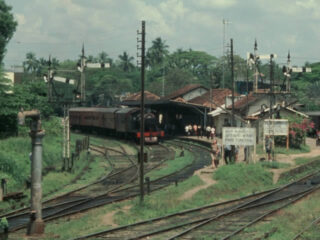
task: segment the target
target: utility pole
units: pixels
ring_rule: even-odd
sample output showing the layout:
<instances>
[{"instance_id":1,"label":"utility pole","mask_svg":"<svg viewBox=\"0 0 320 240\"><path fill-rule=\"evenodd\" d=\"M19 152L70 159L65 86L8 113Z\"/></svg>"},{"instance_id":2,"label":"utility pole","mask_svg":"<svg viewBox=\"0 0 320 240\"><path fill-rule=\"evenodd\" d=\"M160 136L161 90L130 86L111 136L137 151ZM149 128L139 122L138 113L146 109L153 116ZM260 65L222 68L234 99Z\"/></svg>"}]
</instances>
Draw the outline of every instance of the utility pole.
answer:
<instances>
[{"instance_id":1,"label":"utility pole","mask_svg":"<svg viewBox=\"0 0 320 240\"><path fill-rule=\"evenodd\" d=\"M52 79L53 81L52 77L53 79L51 68L51 56L49 56L48 65L48 71L47 75L48 85L48 99L50 103L52 100Z\"/></svg>"},{"instance_id":2,"label":"utility pole","mask_svg":"<svg viewBox=\"0 0 320 240\"><path fill-rule=\"evenodd\" d=\"M81 102L85 102L86 101L85 86L85 75L84 70L86 63L85 55L84 50L84 45L83 43L82 49L82 53L80 61L80 74L81 72L80 81L80 96Z\"/></svg>"},{"instance_id":3,"label":"utility pole","mask_svg":"<svg viewBox=\"0 0 320 240\"><path fill-rule=\"evenodd\" d=\"M165 96L165 92L164 87L165 89L165 82L164 73L165 71L163 66L162 75L162 96L163 98Z\"/></svg>"},{"instance_id":4,"label":"utility pole","mask_svg":"<svg viewBox=\"0 0 320 240\"><path fill-rule=\"evenodd\" d=\"M234 82L234 67L233 50L233 40L231 37L230 41L231 59L231 73L232 89L232 126L235 127L234 109L234 90L235 92L234 87L235 89Z\"/></svg>"},{"instance_id":5,"label":"utility pole","mask_svg":"<svg viewBox=\"0 0 320 240\"><path fill-rule=\"evenodd\" d=\"M223 24L223 35L222 50L223 48L222 53L222 88L226 87L225 86L225 58L224 60L225 54L225 38L226 32L225 27L226 29L226 24L232 23L231 22L225 19L224 18L222 22Z\"/></svg>"},{"instance_id":6,"label":"utility pole","mask_svg":"<svg viewBox=\"0 0 320 240\"><path fill-rule=\"evenodd\" d=\"M273 112L273 107L275 103L274 83L274 76L273 63L273 59L274 55L272 54L270 54L270 111L270 116L269 118L273 120L274 119ZM275 144L274 139L275 141L274 134L274 127L273 125L272 138L272 160L275 161L275 151L274 146L275 148ZM274 124L274 121L272 121L272 124Z\"/></svg>"},{"instance_id":7,"label":"utility pole","mask_svg":"<svg viewBox=\"0 0 320 240\"><path fill-rule=\"evenodd\" d=\"M138 34L141 34L141 41L138 40L138 42L141 42L141 70L140 68L141 76L141 93L140 112L140 155L139 159L140 163L139 167L140 177L139 175L140 183L140 202L141 204L144 200L144 88L145 68L145 21L142 21L141 30L141 32L138 31Z\"/></svg>"}]
</instances>

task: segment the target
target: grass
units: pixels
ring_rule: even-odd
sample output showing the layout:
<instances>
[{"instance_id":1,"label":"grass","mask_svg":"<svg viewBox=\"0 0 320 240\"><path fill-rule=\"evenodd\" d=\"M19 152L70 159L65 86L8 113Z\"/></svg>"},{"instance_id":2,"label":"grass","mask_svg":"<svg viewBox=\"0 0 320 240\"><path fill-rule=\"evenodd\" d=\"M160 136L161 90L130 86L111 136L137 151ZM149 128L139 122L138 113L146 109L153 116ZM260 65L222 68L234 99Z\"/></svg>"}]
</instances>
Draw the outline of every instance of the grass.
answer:
<instances>
[{"instance_id":1,"label":"grass","mask_svg":"<svg viewBox=\"0 0 320 240\"><path fill-rule=\"evenodd\" d=\"M45 174L43 174L42 191L46 199L54 195L61 194L65 192L73 190L79 187L95 181L108 173L110 167L104 158L95 156L88 169L75 184L71 182L80 174L82 170L88 163L86 153L81 154L80 158L75 160L72 172L61 172L60 170L62 166L61 145L62 137L56 133L62 133L56 129L49 128L53 123L45 123L43 128L48 130L43 140L43 173L46 173L46 168L52 169ZM31 147L30 136L21 136L8 138L0 141L0 178L6 178L8 192L22 191L26 194L27 198L23 199L19 204L21 207L28 204L30 197L30 190L25 188L25 181L30 178L30 162L29 155ZM17 202L12 201L10 202L0 202L0 213L10 209L12 205L17 205ZM75 150L75 143L77 139L81 139L85 136L78 134L71 134L71 150ZM103 139L90 137L90 140L99 143L105 143ZM111 140L107 142L114 145L119 145L118 141ZM27 133L27 128L23 130ZM55 123L56 119L52 121Z\"/></svg>"},{"instance_id":2,"label":"grass","mask_svg":"<svg viewBox=\"0 0 320 240\"><path fill-rule=\"evenodd\" d=\"M260 164L265 168L277 169L284 168L288 168L292 165L286 163L282 163L274 161L270 162L261 162Z\"/></svg>"},{"instance_id":3,"label":"grass","mask_svg":"<svg viewBox=\"0 0 320 240\"><path fill-rule=\"evenodd\" d=\"M193 156L190 152L185 150L184 153L185 153L184 157L179 157L181 156L176 155L176 158L173 160L168 160L165 162L165 166L161 166L161 169L156 170L152 171L147 174L146 173L146 177L150 177L150 179L151 181L167 175L169 175L177 171L182 169L193 162ZM176 151L179 152L181 151Z\"/></svg>"},{"instance_id":4,"label":"grass","mask_svg":"<svg viewBox=\"0 0 320 240\"><path fill-rule=\"evenodd\" d=\"M317 157L309 158L305 157L301 157L294 159L296 164L297 165L301 165L306 164L315 160L318 160L319 159L318 155Z\"/></svg>"},{"instance_id":5,"label":"grass","mask_svg":"<svg viewBox=\"0 0 320 240\"><path fill-rule=\"evenodd\" d=\"M289 148L287 151L286 147L282 147L276 146L275 149L275 154L283 154L288 155L295 154L306 153L310 152L310 147L307 145L301 145L300 149L293 148ZM262 144L258 144L256 149L256 153L260 155L262 154L266 154L265 150L263 150L263 146Z\"/></svg>"},{"instance_id":6,"label":"grass","mask_svg":"<svg viewBox=\"0 0 320 240\"><path fill-rule=\"evenodd\" d=\"M266 171L261 164L251 165L239 164L237 165L230 165L221 167L211 176L219 182L217 184L200 191L190 199L180 199L185 192L193 188L204 184L200 178L196 175L183 182L179 183L177 187L172 184L168 187L145 196L143 204L140 204L139 198L101 207L99 211L94 209L88 212L74 221L68 221L68 218L58 220L46 226L46 232L50 235L57 232L61 233L60 239L67 239L71 237L79 236L109 228L112 226L106 226L101 219L105 217L105 215L114 211L113 221L120 226L156 217L165 215L215 202L241 197L253 192L264 190L272 187L272 174ZM130 210L124 210L124 206L130 206ZM66 232L63 229L71 229ZM246 176L250 176L249 180ZM86 226L82 227L84 223Z\"/></svg>"},{"instance_id":7,"label":"grass","mask_svg":"<svg viewBox=\"0 0 320 240\"><path fill-rule=\"evenodd\" d=\"M238 164L221 166L212 174L212 178L217 181L217 183L205 189L199 191L191 198L182 200L181 197L186 191L204 184L198 176L194 176L175 187L173 184L168 187L145 196L143 204L140 204L139 198L109 205L94 209L82 214L57 220L46 225L47 240L57 236L56 232L60 234L59 239L68 239L111 228L111 225L106 224L103 219L107 218L107 214L114 213L113 218L114 223L120 226L184 210L201 206L215 202L223 201L241 197L256 192L267 190L275 187L272 182L272 173L268 171L271 168L285 168L289 165L278 163L261 162L256 164ZM278 224L274 224L265 228L256 230L261 235L271 229ZM291 177L282 179L281 184L288 183L293 178ZM298 178L307 173L298 173L294 178ZM255 230L246 229L247 234L252 234ZM274 239L289 239L287 238L271 238ZM238 238L241 239L252 239L250 238ZM300 214L304 211L302 207ZM110 214L109 218L113 217Z\"/></svg>"}]
</instances>

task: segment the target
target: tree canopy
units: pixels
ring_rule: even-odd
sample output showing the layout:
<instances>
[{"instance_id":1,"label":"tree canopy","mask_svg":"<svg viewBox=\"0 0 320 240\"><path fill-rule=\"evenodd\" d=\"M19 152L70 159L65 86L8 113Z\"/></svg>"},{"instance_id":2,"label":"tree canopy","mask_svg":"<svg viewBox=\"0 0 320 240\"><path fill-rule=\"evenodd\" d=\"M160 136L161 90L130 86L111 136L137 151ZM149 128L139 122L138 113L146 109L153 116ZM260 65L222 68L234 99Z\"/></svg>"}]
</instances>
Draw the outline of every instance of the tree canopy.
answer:
<instances>
[{"instance_id":1,"label":"tree canopy","mask_svg":"<svg viewBox=\"0 0 320 240\"><path fill-rule=\"evenodd\" d=\"M14 19L13 15L11 11L12 8L6 4L4 0L0 0L0 62L2 63L6 50L6 46L12 37L16 29L17 23Z\"/></svg>"}]
</instances>

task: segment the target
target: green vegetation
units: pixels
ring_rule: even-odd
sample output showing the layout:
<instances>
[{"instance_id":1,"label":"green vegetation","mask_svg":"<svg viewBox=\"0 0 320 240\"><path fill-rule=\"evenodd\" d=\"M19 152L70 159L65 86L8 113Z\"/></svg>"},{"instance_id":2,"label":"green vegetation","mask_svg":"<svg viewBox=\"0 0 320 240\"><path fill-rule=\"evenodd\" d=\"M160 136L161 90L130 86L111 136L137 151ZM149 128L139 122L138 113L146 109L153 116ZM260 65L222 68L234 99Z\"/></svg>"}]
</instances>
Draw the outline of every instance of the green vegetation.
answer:
<instances>
[{"instance_id":1,"label":"green vegetation","mask_svg":"<svg viewBox=\"0 0 320 240\"><path fill-rule=\"evenodd\" d=\"M287 151L286 147L282 147L276 146L274 150L275 154L284 154L288 155L295 154L306 153L310 152L310 147L307 145L301 145L300 148L289 148ZM263 145L261 144L257 144L256 153L260 155L265 154L267 153L263 150Z\"/></svg>"},{"instance_id":2,"label":"green vegetation","mask_svg":"<svg viewBox=\"0 0 320 240\"><path fill-rule=\"evenodd\" d=\"M284 168L288 168L292 165L286 163L282 163L274 161L270 162L261 162L260 164L265 168L277 169Z\"/></svg>"},{"instance_id":3,"label":"green vegetation","mask_svg":"<svg viewBox=\"0 0 320 240\"><path fill-rule=\"evenodd\" d=\"M185 181L179 183L177 187L173 184L164 189L157 191L145 196L143 205L140 204L139 197L124 202L116 203L86 212L86 214L82 215L77 219L73 218L71 222L69 217L57 220L51 223L46 225L46 232L48 235L48 240L58 232L60 233L60 239L67 239L103 230L114 227L115 225L120 226L144 220L169 214L188 209L202 206L208 204L233 199L257 192L267 190L275 187L272 182L272 173L268 171L271 168L278 168L289 167L285 164L263 163L254 164L238 164L221 166L213 173L212 177L217 183L199 191L192 196L187 198L183 197L188 190L202 186L205 183L196 175ZM265 229L257 231L259 233L265 233L275 225L273 225ZM279 184L284 184L289 182L292 178L288 178L282 180ZM296 178L306 175L306 173L297 173ZM254 232L254 230L249 231Z\"/></svg>"},{"instance_id":4,"label":"green vegetation","mask_svg":"<svg viewBox=\"0 0 320 240\"><path fill-rule=\"evenodd\" d=\"M2 219L1 217L0 224L0 233L6 231L7 228L8 230L9 224L8 226L8 222L6 218L7 217L3 217Z\"/></svg>"},{"instance_id":5,"label":"green vegetation","mask_svg":"<svg viewBox=\"0 0 320 240\"><path fill-rule=\"evenodd\" d=\"M88 163L86 151L80 155L79 159L75 159L74 166L71 172L61 172L62 163L61 150L62 134L61 123L61 119L57 118L51 118L50 121L43 121L43 129L45 129L46 134L43 140L43 194L46 199L52 197L52 194L57 195L70 191L93 182L105 176L111 169L109 163L102 157L91 155L92 161ZM19 205L24 206L29 200L30 190L26 191L25 182L30 179L30 163L29 154L31 150L31 142L28 134L29 130L28 127L19 127L19 137L13 137L0 141L0 178L5 178L7 181L7 186L8 192L24 191L27 196ZM13 200L10 202L0 202L0 211L9 210L11 205L16 204ZM79 134L71 134L71 150L75 148L75 141L84 137ZM100 144L106 144L105 140L91 137L90 140ZM106 142L111 145L119 145L118 141L110 140ZM81 171L88 166L88 169L84 172ZM74 182L75 178L78 181Z\"/></svg>"},{"instance_id":6,"label":"green vegetation","mask_svg":"<svg viewBox=\"0 0 320 240\"><path fill-rule=\"evenodd\" d=\"M297 165L301 165L314 161L319 159L319 156L311 158L303 157L299 157L295 159L296 166Z\"/></svg>"},{"instance_id":7,"label":"green vegetation","mask_svg":"<svg viewBox=\"0 0 320 240\"><path fill-rule=\"evenodd\" d=\"M310 159L309 163L307 163L304 165L299 167L299 169L294 169L290 171L286 172L282 174L281 175L278 182L280 184L284 184L290 181L292 181L298 179L302 177L320 170L320 163L319 165L320 160L320 156L316 157L311 159L313 160Z\"/></svg>"},{"instance_id":8,"label":"green vegetation","mask_svg":"<svg viewBox=\"0 0 320 240\"><path fill-rule=\"evenodd\" d=\"M150 179L151 181L167 175L169 175L177 171L182 169L193 162L194 159L192 154L188 151L184 151L184 157L177 157L173 160L168 160L165 162L165 166L161 166L161 168L157 170L152 171L147 174L146 173L146 177L150 177ZM180 154L180 151L177 151L177 153L179 152Z\"/></svg>"}]
</instances>

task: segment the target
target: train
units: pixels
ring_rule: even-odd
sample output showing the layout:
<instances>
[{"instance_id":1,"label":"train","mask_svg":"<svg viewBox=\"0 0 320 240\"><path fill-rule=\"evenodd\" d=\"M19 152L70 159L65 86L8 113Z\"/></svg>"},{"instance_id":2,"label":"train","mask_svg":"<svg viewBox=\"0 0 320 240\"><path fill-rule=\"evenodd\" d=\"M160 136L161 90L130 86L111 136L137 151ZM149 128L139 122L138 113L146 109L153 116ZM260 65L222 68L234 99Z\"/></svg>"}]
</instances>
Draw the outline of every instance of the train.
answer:
<instances>
[{"instance_id":1,"label":"train","mask_svg":"<svg viewBox=\"0 0 320 240\"><path fill-rule=\"evenodd\" d=\"M140 130L140 120L141 118L140 109L135 107L115 108L93 107L78 107L69 109L69 121L71 130L93 131L110 135L122 137L128 139L133 139L139 143L141 135ZM159 124L155 113L149 112L144 114L145 123L144 132L144 139L146 143L157 143L163 140L164 136L164 131L159 128Z\"/></svg>"}]
</instances>

